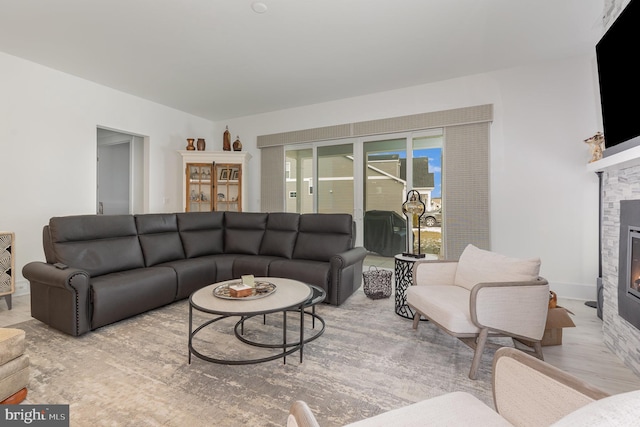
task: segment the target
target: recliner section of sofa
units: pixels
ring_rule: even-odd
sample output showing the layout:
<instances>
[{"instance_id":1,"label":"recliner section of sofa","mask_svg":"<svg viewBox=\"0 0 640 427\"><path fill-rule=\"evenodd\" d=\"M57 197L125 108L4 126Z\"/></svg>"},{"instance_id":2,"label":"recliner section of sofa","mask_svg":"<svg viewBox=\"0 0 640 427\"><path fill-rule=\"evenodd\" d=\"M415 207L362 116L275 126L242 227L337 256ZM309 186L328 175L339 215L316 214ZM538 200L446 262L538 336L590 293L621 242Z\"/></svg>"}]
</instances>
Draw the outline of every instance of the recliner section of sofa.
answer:
<instances>
[{"instance_id":1,"label":"recliner section of sofa","mask_svg":"<svg viewBox=\"0 0 640 427\"><path fill-rule=\"evenodd\" d=\"M24 266L22 275L31 282L31 316L61 331L77 336L92 330L187 297L196 290L213 283L239 277L244 274L291 278L322 287L327 293L327 303L340 305L360 286L366 249L354 246L355 237L352 216L345 214L245 213L224 212L184 213L131 215L84 215L52 218L43 230L43 242L46 262L34 261Z\"/></svg>"}]
</instances>

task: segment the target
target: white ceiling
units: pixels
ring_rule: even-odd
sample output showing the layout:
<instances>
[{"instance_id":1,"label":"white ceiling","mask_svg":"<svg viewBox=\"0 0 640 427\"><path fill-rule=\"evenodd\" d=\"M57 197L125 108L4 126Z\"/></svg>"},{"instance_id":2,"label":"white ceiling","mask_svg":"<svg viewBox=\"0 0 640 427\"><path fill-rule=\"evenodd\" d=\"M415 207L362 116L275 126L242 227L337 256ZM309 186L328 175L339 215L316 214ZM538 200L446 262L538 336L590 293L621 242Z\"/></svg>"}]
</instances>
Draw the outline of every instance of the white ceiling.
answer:
<instances>
[{"instance_id":1,"label":"white ceiling","mask_svg":"<svg viewBox=\"0 0 640 427\"><path fill-rule=\"evenodd\" d=\"M603 0L261 0L268 10L260 15L252 10L253 0L0 0L0 51L212 120L219 120L294 107L417 85L467 75L594 52L594 46L602 33Z\"/></svg>"}]
</instances>

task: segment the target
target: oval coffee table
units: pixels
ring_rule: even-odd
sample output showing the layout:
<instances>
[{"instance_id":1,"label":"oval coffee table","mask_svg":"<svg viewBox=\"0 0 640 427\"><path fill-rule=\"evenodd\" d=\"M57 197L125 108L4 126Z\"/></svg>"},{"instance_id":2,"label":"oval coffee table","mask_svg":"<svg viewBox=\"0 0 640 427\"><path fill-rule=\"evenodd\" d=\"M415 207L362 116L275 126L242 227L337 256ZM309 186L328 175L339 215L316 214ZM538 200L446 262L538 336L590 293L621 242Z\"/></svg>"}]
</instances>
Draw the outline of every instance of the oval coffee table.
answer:
<instances>
[{"instance_id":1,"label":"oval coffee table","mask_svg":"<svg viewBox=\"0 0 640 427\"><path fill-rule=\"evenodd\" d=\"M193 293L189 300L189 364L192 354L203 360L215 363L231 365L241 365L259 363L282 358L286 364L286 356L300 350L300 361L302 362L304 344L309 341L304 340L304 329L305 307L308 307L310 302L316 300L314 289L305 283L290 279L269 277L255 279L276 284L276 291L264 297L251 299L245 298L227 299L214 296L213 291L218 286L231 283L239 283L237 279L213 284L205 287ZM268 347L282 348L282 352L265 357L250 359L228 359L211 357L194 348L193 341L194 337L206 327L223 319L231 317L240 317L239 321L234 325L234 335L238 337L237 329L239 325L243 326L246 319L259 315L264 315L276 312L283 312L283 329L282 342ZM287 311L296 311L300 313L300 339L292 343L287 343ZM201 312L219 316L200 324L194 330L193 325L193 309ZM266 346L243 339L242 342L260 347Z\"/></svg>"}]
</instances>

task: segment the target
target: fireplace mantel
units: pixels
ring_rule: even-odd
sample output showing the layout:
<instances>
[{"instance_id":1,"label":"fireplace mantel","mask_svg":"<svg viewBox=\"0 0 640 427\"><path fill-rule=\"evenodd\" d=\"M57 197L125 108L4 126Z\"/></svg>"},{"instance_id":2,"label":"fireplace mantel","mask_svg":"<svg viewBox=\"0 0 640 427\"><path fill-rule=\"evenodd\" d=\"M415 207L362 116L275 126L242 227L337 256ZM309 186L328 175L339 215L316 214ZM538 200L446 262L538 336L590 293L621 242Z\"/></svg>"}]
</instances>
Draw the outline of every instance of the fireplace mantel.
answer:
<instances>
[{"instance_id":1,"label":"fireplace mantel","mask_svg":"<svg viewBox=\"0 0 640 427\"><path fill-rule=\"evenodd\" d=\"M636 146L612 155L601 159L595 162L589 163L587 166L587 170L595 172L606 171L604 170L615 169L640 165L640 146Z\"/></svg>"}]
</instances>

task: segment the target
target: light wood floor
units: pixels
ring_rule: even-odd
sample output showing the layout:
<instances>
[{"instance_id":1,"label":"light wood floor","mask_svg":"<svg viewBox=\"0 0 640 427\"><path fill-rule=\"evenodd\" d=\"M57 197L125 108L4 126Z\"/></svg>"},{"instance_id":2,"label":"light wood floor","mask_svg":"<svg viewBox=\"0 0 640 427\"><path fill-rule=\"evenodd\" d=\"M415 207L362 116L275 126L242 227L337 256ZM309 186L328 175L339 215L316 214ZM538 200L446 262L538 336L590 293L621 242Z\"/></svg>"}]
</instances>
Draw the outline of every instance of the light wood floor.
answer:
<instances>
[{"instance_id":1,"label":"light wood floor","mask_svg":"<svg viewBox=\"0 0 640 427\"><path fill-rule=\"evenodd\" d=\"M603 344L602 321L596 316L596 309L586 306L583 301L560 298L558 303L574 313L573 318L576 328L565 328L563 334L563 344L558 346L543 346L545 361L578 377L612 394L640 389L640 378ZM0 298L0 326L8 326L32 319L30 312L30 295L13 296L13 310L8 310L5 302ZM367 265L375 265L380 268L388 268L393 269L393 259L385 258L380 259L367 257Z\"/></svg>"}]
</instances>

